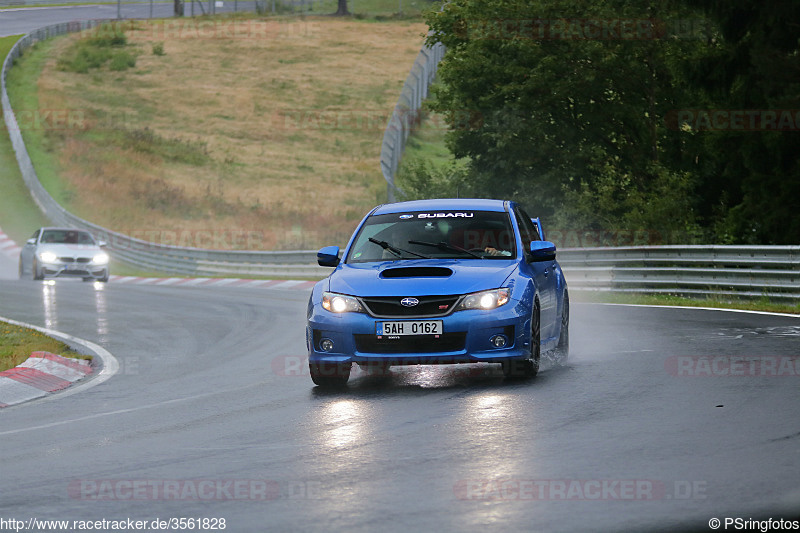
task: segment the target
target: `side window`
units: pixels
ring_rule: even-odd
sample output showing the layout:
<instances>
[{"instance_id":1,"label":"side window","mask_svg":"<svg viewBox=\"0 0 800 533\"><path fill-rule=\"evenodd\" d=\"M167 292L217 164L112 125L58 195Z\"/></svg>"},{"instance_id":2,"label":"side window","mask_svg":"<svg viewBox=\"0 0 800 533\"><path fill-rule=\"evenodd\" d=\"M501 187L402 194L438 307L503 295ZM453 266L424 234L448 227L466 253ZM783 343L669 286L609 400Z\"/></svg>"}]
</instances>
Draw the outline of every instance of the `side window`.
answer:
<instances>
[{"instance_id":1,"label":"side window","mask_svg":"<svg viewBox=\"0 0 800 533\"><path fill-rule=\"evenodd\" d=\"M514 211L517 223L520 229L520 234L523 241L523 246L526 253L530 253L530 245L531 241L541 240L539 235L538 230L531 220L531 219L521 208L516 207Z\"/></svg>"},{"instance_id":2,"label":"side window","mask_svg":"<svg viewBox=\"0 0 800 533\"><path fill-rule=\"evenodd\" d=\"M31 239L37 240L39 236L41 229L37 229L34 233L30 238Z\"/></svg>"}]
</instances>

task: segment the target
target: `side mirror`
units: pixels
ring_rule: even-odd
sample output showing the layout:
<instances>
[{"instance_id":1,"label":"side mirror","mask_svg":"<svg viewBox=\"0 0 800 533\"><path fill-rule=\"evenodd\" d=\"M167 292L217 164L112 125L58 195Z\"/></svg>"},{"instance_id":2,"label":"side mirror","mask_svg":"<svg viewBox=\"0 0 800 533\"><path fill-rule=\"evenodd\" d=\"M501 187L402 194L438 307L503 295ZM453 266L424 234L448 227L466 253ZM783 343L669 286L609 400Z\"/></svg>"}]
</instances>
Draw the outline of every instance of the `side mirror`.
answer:
<instances>
[{"instance_id":1,"label":"side mirror","mask_svg":"<svg viewBox=\"0 0 800 533\"><path fill-rule=\"evenodd\" d=\"M105 248L107 245L108 244L104 241L98 241L98 246L102 248Z\"/></svg>"},{"instance_id":2,"label":"side mirror","mask_svg":"<svg viewBox=\"0 0 800 533\"><path fill-rule=\"evenodd\" d=\"M26 245L34 245L36 244L36 240L35 238L31 238L26 241Z\"/></svg>"},{"instance_id":3,"label":"side mirror","mask_svg":"<svg viewBox=\"0 0 800 533\"><path fill-rule=\"evenodd\" d=\"M532 241L530 248L530 255L529 257L531 262L538 262L555 260L556 256L556 248L555 244L549 241Z\"/></svg>"},{"instance_id":4,"label":"side mirror","mask_svg":"<svg viewBox=\"0 0 800 533\"><path fill-rule=\"evenodd\" d=\"M340 260L338 256L339 252L339 246L329 246L323 248L318 251L317 255L317 259L319 266L334 267L338 266Z\"/></svg>"}]
</instances>

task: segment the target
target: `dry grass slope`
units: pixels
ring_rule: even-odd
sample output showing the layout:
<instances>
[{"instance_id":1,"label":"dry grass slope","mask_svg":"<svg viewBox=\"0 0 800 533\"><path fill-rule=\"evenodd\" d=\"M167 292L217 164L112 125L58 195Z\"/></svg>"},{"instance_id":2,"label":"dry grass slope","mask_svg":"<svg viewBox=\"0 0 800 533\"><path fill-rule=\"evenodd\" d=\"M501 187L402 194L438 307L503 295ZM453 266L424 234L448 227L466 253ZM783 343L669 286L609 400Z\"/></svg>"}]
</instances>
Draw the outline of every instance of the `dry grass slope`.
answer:
<instances>
[{"instance_id":1,"label":"dry grass slope","mask_svg":"<svg viewBox=\"0 0 800 533\"><path fill-rule=\"evenodd\" d=\"M39 107L43 110L67 110L67 126L50 128L45 139L56 158L58 171L70 191L68 207L82 217L105 226L135 235L201 231L228 232L247 231L260 237L247 239L249 248L292 249L342 242L366 210L385 199L385 185L378 166L383 129L423 40L424 25L406 22L378 23L320 18L274 20L254 18L220 22L162 21L125 23L128 47L136 57L135 67L119 72L104 67L82 74L59 69L59 62L85 34L59 39L38 83ZM164 56L152 52L157 43L163 43Z\"/></svg>"}]
</instances>

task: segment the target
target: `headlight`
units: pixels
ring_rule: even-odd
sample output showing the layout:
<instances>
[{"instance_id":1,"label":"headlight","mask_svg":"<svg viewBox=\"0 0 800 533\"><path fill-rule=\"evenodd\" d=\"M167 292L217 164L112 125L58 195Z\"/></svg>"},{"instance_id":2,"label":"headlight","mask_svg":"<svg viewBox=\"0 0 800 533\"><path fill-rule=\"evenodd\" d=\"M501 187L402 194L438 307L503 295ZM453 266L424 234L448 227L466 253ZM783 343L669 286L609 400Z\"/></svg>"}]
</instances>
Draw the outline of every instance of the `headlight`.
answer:
<instances>
[{"instance_id":1,"label":"headlight","mask_svg":"<svg viewBox=\"0 0 800 533\"><path fill-rule=\"evenodd\" d=\"M510 289L506 288L497 289L470 294L464 297L455 310L456 311L471 309L491 310L504 305L510 301Z\"/></svg>"},{"instance_id":2,"label":"headlight","mask_svg":"<svg viewBox=\"0 0 800 533\"><path fill-rule=\"evenodd\" d=\"M39 257L42 262L47 263L52 263L56 261L57 260L57 256L55 253L47 251L46 251L39 253Z\"/></svg>"},{"instance_id":3,"label":"headlight","mask_svg":"<svg viewBox=\"0 0 800 533\"><path fill-rule=\"evenodd\" d=\"M92 262L93 264L102 265L107 264L109 261L109 256L105 253L97 253L93 258Z\"/></svg>"},{"instance_id":4,"label":"headlight","mask_svg":"<svg viewBox=\"0 0 800 533\"><path fill-rule=\"evenodd\" d=\"M322 303L323 308L331 312L337 313L350 312L362 312L363 308L359 302L355 297L328 292L323 292Z\"/></svg>"}]
</instances>

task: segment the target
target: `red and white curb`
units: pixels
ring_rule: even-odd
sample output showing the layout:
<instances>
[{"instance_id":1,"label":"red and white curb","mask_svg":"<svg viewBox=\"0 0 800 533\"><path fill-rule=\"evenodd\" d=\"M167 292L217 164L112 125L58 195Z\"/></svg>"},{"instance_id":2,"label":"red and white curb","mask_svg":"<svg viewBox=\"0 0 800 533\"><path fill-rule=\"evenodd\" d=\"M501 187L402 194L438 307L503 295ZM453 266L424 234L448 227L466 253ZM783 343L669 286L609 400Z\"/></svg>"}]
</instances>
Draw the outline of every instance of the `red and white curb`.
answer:
<instances>
[{"instance_id":1,"label":"red and white curb","mask_svg":"<svg viewBox=\"0 0 800 533\"><path fill-rule=\"evenodd\" d=\"M0 229L0 252L14 259L18 259L21 249L19 246Z\"/></svg>"},{"instance_id":2,"label":"red and white curb","mask_svg":"<svg viewBox=\"0 0 800 533\"><path fill-rule=\"evenodd\" d=\"M45 396L50 393L62 390L91 374L93 370L89 361L67 358L47 352L34 352L27 360L16 367L0 373L0 408L6 407Z\"/></svg>"},{"instance_id":3,"label":"red and white curb","mask_svg":"<svg viewBox=\"0 0 800 533\"><path fill-rule=\"evenodd\" d=\"M286 280L261 280L226 278L162 278L119 276L111 275L108 282L139 285L168 286L209 287L233 287L290 290L310 290L318 281Z\"/></svg>"},{"instance_id":4,"label":"red and white curb","mask_svg":"<svg viewBox=\"0 0 800 533\"><path fill-rule=\"evenodd\" d=\"M60 399L104 383L119 371L119 361L109 352L95 343L64 333L0 316L0 321L35 330L61 341L72 347L81 346L81 353L88 353L94 356L92 363L82 360L70 359L44 352L35 352L28 360L14 368L0 373L0 408L34 400L38 403Z\"/></svg>"}]
</instances>

